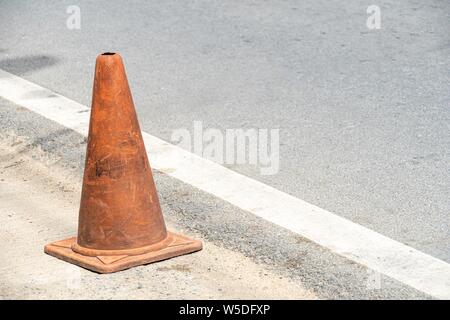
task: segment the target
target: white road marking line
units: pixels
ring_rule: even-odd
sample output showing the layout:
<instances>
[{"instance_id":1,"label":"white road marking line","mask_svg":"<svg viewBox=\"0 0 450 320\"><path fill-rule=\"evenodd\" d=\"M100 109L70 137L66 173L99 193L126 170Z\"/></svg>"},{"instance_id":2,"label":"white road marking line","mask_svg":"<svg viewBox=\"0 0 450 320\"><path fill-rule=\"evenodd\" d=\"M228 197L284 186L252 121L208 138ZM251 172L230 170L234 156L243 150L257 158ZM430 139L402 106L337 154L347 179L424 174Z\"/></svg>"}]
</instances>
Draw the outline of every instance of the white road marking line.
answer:
<instances>
[{"instance_id":1,"label":"white road marking line","mask_svg":"<svg viewBox=\"0 0 450 320\"><path fill-rule=\"evenodd\" d=\"M142 132L152 167L186 183L213 195L271 222L292 231L317 243L340 255L397 280L433 297L443 299L450 299L450 264L380 234L325 210L250 178L237 173L211 161L202 158L147 133ZM0 96L86 136L88 131L89 113L87 107L35 84L0 69Z\"/></svg>"}]
</instances>

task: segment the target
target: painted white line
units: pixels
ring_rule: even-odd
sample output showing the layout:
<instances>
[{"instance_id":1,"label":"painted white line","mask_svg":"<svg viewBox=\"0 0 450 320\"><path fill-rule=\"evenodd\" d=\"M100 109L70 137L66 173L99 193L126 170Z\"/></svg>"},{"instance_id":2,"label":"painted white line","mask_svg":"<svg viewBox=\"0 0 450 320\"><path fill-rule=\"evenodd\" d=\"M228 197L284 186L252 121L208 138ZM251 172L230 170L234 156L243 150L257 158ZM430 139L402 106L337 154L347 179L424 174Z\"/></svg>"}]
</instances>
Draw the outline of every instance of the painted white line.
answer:
<instances>
[{"instance_id":1,"label":"painted white line","mask_svg":"<svg viewBox=\"0 0 450 320\"><path fill-rule=\"evenodd\" d=\"M239 174L211 161L202 158L147 133L142 132L152 167L184 182L224 200L240 208L307 238L345 257L406 284L436 298L450 299L450 264L426 254L332 213L245 176ZM76 102L0 69L0 96L86 136L88 131L89 108Z\"/></svg>"}]
</instances>

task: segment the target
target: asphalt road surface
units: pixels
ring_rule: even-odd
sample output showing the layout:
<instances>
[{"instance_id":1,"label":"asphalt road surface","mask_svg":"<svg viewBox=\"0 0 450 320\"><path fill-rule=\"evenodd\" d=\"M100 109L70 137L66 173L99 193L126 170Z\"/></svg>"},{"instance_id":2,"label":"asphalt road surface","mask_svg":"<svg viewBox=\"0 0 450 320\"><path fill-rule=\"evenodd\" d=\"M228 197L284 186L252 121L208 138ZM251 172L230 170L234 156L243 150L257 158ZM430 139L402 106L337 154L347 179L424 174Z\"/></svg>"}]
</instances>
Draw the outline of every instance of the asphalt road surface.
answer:
<instances>
[{"instance_id":1,"label":"asphalt road surface","mask_svg":"<svg viewBox=\"0 0 450 320\"><path fill-rule=\"evenodd\" d=\"M3 255L0 264L0 299L19 298L140 298L246 298L367 299L428 299L433 297L418 291L405 284L352 261L313 242L302 236L261 219L254 215L156 170L153 171L165 220L169 228L201 240L206 248L200 252L163 262L134 268L104 277L44 254L43 247L48 242L75 236L86 145L86 138L75 132L26 109L0 98L0 251Z\"/></svg>"},{"instance_id":2,"label":"asphalt road surface","mask_svg":"<svg viewBox=\"0 0 450 320\"><path fill-rule=\"evenodd\" d=\"M356 1L135 1L124 6L122 1L44 1L0 1L0 68L38 84L86 105L90 104L95 56L104 51L120 52L124 59L142 130L168 141L174 130L183 128L193 131L194 121L201 121L204 128L253 128L280 129L280 170L275 175L261 175L258 167L250 165L227 165L232 169L450 263L450 166L450 93L448 85L450 78L450 2L431 0L427 1L380 1L376 3ZM367 6L377 4L381 10L381 29L371 30L366 26ZM80 6L81 29L69 29L66 24L69 14L65 11L70 4Z\"/></svg>"}]
</instances>

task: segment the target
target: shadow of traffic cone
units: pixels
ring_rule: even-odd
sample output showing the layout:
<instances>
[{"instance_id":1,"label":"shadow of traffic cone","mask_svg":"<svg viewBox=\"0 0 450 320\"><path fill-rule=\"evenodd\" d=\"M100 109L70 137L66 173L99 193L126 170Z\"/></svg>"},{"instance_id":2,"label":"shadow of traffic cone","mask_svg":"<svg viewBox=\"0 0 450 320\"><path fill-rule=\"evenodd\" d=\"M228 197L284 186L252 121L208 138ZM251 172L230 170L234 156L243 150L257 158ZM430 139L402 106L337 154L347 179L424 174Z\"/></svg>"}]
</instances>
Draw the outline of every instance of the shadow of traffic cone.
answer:
<instances>
[{"instance_id":1,"label":"shadow of traffic cone","mask_svg":"<svg viewBox=\"0 0 450 320\"><path fill-rule=\"evenodd\" d=\"M167 231L164 221L135 110L121 57L114 53L105 53L98 56L96 62L92 104L86 158L79 215L78 236L49 244L44 248L45 252L60 259L100 273L110 273L136 266L166 259L200 250L202 246L200 241L192 240L182 235Z\"/></svg>"}]
</instances>

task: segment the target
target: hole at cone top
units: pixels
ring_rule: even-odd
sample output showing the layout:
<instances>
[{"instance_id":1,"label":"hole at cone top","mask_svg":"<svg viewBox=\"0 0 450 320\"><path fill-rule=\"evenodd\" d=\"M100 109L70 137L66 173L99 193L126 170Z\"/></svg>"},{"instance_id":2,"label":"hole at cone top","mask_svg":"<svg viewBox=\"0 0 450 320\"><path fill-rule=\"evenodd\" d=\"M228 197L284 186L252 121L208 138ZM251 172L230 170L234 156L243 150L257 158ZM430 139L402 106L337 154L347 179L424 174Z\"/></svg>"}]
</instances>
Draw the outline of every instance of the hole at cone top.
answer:
<instances>
[{"instance_id":1,"label":"hole at cone top","mask_svg":"<svg viewBox=\"0 0 450 320\"><path fill-rule=\"evenodd\" d=\"M117 53L111 52L104 52L106 53L102 53L102 55L114 55Z\"/></svg>"}]
</instances>

